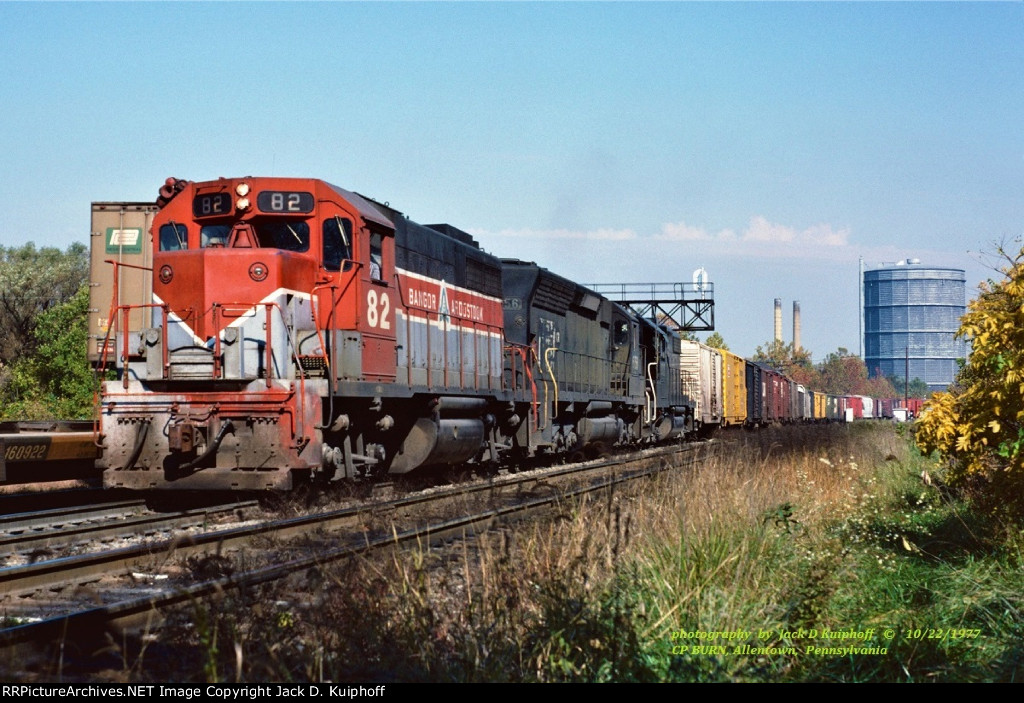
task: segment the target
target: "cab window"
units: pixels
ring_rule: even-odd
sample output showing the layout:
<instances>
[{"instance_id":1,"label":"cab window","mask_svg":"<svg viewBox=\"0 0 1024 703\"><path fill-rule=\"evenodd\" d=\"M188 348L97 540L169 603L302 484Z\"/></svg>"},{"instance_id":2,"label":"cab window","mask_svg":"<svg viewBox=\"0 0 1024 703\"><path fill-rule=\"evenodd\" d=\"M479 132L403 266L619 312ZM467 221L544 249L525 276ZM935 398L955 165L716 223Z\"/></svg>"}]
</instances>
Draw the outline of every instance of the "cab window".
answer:
<instances>
[{"instance_id":1,"label":"cab window","mask_svg":"<svg viewBox=\"0 0 1024 703\"><path fill-rule=\"evenodd\" d=\"M371 279L375 281L383 281L382 266L382 236L378 233L372 233L370 237L370 271Z\"/></svg>"},{"instance_id":2,"label":"cab window","mask_svg":"<svg viewBox=\"0 0 1024 703\"><path fill-rule=\"evenodd\" d=\"M615 347L620 347L627 346L630 341L630 327L628 322L624 319L620 318L616 318L614 322L614 326L613 343Z\"/></svg>"},{"instance_id":3,"label":"cab window","mask_svg":"<svg viewBox=\"0 0 1024 703\"><path fill-rule=\"evenodd\" d=\"M329 271L340 271L343 265L346 271L352 268L352 253L351 249L352 235L352 222L348 219L336 217L323 221L323 267Z\"/></svg>"},{"instance_id":4,"label":"cab window","mask_svg":"<svg viewBox=\"0 0 1024 703\"><path fill-rule=\"evenodd\" d=\"M231 229L230 225L224 224L219 225L206 225L201 228L200 235L200 245L202 248L213 247L222 247L226 246Z\"/></svg>"},{"instance_id":5,"label":"cab window","mask_svg":"<svg viewBox=\"0 0 1024 703\"><path fill-rule=\"evenodd\" d=\"M159 249L162 251L171 251L184 250L188 248L187 229L185 225L177 223L169 223L161 226L159 232Z\"/></svg>"},{"instance_id":6,"label":"cab window","mask_svg":"<svg viewBox=\"0 0 1024 703\"><path fill-rule=\"evenodd\" d=\"M307 222L279 219L254 223L256 237L259 247L277 248L297 252L303 252L308 251L310 242L310 230Z\"/></svg>"}]
</instances>

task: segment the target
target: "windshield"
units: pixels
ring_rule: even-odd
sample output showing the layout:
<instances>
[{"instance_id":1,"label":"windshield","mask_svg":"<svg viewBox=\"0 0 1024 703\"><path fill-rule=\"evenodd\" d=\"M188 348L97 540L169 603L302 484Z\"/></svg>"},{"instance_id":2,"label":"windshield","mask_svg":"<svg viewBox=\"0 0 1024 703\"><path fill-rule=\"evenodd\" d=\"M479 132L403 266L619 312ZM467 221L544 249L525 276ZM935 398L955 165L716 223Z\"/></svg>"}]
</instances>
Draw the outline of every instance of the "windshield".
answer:
<instances>
[{"instance_id":1,"label":"windshield","mask_svg":"<svg viewBox=\"0 0 1024 703\"><path fill-rule=\"evenodd\" d=\"M309 250L310 236L309 226L304 222L291 222L284 220L274 220L255 224L254 225L259 247L270 247L300 252Z\"/></svg>"},{"instance_id":2,"label":"windshield","mask_svg":"<svg viewBox=\"0 0 1024 703\"><path fill-rule=\"evenodd\" d=\"M310 243L310 230L307 223L300 221L276 220L266 220L252 222L257 247L282 249L298 252L308 251ZM232 224L209 224L202 227L200 233L200 247L208 247L227 246L232 228Z\"/></svg>"},{"instance_id":3,"label":"windshield","mask_svg":"<svg viewBox=\"0 0 1024 703\"><path fill-rule=\"evenodd\" d=\"M174 251L188 249L187 229L185 225L172 222L161 226L159 232L159 247L161 251Z\"/></svg>"}]
</instances>

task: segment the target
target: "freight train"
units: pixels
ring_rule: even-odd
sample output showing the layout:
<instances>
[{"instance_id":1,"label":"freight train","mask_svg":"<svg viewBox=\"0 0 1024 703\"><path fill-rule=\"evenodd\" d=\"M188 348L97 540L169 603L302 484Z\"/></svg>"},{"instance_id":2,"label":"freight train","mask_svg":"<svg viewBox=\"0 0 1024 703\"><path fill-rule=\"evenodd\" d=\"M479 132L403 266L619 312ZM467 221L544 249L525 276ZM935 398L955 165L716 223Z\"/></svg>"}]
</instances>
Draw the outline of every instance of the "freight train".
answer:
<instances>
[{"instance_id":1,"label":"freight train","mask_svg":"<svg viewBox=\"0 0 1024 703\"><path fill-rule=\"evenodd\" d=\"M850 422L863 419L912 419L921 413L924 401L919 399L874 398L869 396L829 394L809 389L769 365L745 359L729 351L712 348L698 342L682 340L680 362L684 393L693 401L696 434L710 435L716 428L734 426L755 427L776 424L821 422Z\"/></svg>"},{"instance_id":2,"label":"freight train","mask_svg":"<svg viewBox=\"0 0 1024 703\"><path fill-rule=\"evenodd\" d=\"M403 474L426 466L476 464L485 469L516 465L531 458L591 456L613 446L649 444L707 434L720 425L750 425L819 418L818 399L773 370L684 340L669 326L527 260L499 258L484 251L470 234L448 224L420 225L389 205L316 179L245 177L202 182L167 179L155 203L94 203L93 273L92 357L97 367L116 369L116 377L103 383L98 415L104 486L140 489L289 489L298 483ZM821 420L839 412L821 399Z\"/></svg>"},{"instance_id":3,"label":"freight train","mask_svg":"<svg viewBox=\"0 0 1024 703\"><path fill-rule=\"evenodd\" d=\"M236 178L194 183L169 178L149 219L140 265L120 256L125 241L140 246L119 220L107 242L114 302L96 326L104 331L94 351L99 366L115 365L118 378L103 382L99 425L104 485L140 489L285 489L308 479L335 480L409 472L423 466L468 463L499 466L542 455L584 456L614 445L665 441L693 431L693 403L682 392L677 335L596 293L528 261L498 258L482 250L470 235L450 225L419 225L388 205L315 179Z\"/></svg>"}]
</instances>

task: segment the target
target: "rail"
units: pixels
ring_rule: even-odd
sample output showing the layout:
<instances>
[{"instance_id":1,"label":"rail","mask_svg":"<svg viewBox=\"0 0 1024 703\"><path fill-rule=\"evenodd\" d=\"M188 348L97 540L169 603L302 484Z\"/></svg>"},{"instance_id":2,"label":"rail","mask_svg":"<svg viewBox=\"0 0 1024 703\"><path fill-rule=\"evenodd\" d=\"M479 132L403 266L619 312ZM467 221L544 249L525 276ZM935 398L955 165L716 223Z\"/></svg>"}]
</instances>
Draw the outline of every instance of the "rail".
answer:
<instances>
[{"instance_id":1,"label":"rail","mask_svg":"<svg viewBox=\"0 0 1024 703\"><path fill-rule=\"evenodd\" d=\"M534 514L572 498L604 491L674 469L680 462L664 460L651 463L650 458L682 455L687 465L700 461L704 445L678 445L657 450L634 451L608 460L549 470L541 474L521 475L363 506L227 529L156 544L149 543L96 554L87 554L4 569L0 575L3 591L9 595L48 591L136 569L142 564L151 564L155 553L173 550L177 558L198 554L223 553L250 546L255 536L271 536L277 541L319 533L332 535L330 549L296 550L285 544L280 553L284 558L252 571L241 570L226 578L196 583L30 623L0 629L0 650L25 643L76 641L80 638L102 643L115 622L123 628L151 612L283 578L301 571L372 550L390 548L400 544L437 544L488 529L498 519ZM415 506L427 506L456 499L462 501L470 494L486 497L486 506L440 522L429 519L417 528L399 525L368 533L358 526L364 523L361 515L371 511L397 515ZM644 460L647 466L623 468L590 482L523 499L523 486L567 479L578 472L601 473L614 466ZM495 487L505 498L494 506ZM352 539L337 534L345 529L355 534Z\"/></svg>"}]
</instances>

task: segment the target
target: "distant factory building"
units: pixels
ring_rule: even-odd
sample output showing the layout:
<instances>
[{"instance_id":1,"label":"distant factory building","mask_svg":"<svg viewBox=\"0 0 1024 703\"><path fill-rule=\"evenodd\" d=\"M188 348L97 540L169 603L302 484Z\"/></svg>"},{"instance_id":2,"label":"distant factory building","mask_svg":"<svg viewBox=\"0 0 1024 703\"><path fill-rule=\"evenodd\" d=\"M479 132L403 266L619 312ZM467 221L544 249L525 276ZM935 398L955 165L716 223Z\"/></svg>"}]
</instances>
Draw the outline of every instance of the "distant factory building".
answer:
<instances>
[{"instance_id":1,"label":"distant factory building","mask_svg":"<svg viewBox=\"0 0 1024 703\"><path fill-rule=\"evenodd\" d=\"M960 318L965 312L965 270L923 266L917 258L863 272L864 358L870 375L876 375L918 378L926 382L931 391L943 390L953 381L958 368L957 360L966 357L966 342L955 338ZM905 370L909 360L909 375Z\"/></svg>"}]
</instances>

